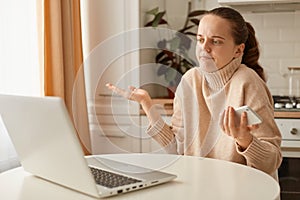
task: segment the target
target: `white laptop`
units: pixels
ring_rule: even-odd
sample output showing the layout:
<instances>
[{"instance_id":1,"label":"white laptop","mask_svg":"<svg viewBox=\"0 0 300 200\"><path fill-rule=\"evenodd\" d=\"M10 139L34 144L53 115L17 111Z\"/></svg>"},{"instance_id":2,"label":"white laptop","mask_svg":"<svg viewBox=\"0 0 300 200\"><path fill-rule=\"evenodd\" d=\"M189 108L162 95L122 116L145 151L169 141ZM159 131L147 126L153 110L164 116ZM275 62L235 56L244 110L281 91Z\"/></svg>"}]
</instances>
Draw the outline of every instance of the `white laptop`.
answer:
<instances>
[{"instance_id":1,"label":"white laptop","mask_svg":"<svg viewBox=\"0 0 300 200\"><path fill-rule=\"evenodd\" d=\"M62 99L57 97L31 97L7 95L0 95L0 114L13 143L22 165L25 170L39 177L55 183L97 198L105 197L132 191L141 189L169 181L177 177L175 175L131 165L107 159L96 157L84 157L77 135L64 103Z\"/></svg>"}]
</instances>

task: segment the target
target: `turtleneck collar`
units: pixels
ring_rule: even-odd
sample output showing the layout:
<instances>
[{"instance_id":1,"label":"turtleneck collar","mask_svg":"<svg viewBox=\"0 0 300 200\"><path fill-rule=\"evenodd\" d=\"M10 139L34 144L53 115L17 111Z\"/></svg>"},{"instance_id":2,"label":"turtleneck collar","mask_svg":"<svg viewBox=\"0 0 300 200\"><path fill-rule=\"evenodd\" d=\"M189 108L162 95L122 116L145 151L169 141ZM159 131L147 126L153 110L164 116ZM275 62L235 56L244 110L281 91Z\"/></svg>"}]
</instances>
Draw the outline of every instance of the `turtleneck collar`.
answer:
<instances>
[{"instance_id":1,"label":"turtleneck collar","mask_svg":"<svg viewBox=\"0 0 300 200\"><path fill-rule=\"evenodd\" d=\"M228 64L222 68L216 71L212 72L208 72L204 71L199 68L198 68L200 71L204 76L207 83L209 87L210 88L214 90L223 88L224 86L230 79L234 73L239 67L241 65L242 57L242 56L239 57L234 59Z\"/></svg>"}]
</instances>

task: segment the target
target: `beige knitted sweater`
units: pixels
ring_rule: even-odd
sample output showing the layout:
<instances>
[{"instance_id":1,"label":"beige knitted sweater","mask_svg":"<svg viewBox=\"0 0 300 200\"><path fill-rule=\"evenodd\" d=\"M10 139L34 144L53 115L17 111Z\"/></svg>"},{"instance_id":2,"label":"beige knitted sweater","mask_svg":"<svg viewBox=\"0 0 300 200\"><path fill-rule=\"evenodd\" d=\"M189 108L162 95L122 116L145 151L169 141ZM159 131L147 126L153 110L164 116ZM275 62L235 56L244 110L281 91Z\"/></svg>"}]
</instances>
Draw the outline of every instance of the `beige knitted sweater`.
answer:
<instances>
[{"instance_id":1,"label":"beige knitted sweater","mask_svg":"<svg viewBox=\"0 0 300 200\"><path fill-rule=\"evenodd\" d=\"M282 157L280 148L281 140L281 135L274 121L274 114L272 101L272 97L264 81L251 69L241 64L241 57L234 60L229 64L223 68L215 72L209 73L203 71L198 67L193 68L184 75L177 89L174 100L174 110L172 118L171 125L166 124L163 119L159 119L153 126L149 127L148 132L157 142L163 146L168 153L172 153L184 155L200 156L225 160L247 165L256 168L265 172L276 178L277 170L281 163ZM263 120L258 129L251 132L254 137L252 142L246 150L240 151L234 139L223 133L219 125L220 113L228 106L239 107L244 105L248 105L260 115Z\"/></svg>"}]
</instances>

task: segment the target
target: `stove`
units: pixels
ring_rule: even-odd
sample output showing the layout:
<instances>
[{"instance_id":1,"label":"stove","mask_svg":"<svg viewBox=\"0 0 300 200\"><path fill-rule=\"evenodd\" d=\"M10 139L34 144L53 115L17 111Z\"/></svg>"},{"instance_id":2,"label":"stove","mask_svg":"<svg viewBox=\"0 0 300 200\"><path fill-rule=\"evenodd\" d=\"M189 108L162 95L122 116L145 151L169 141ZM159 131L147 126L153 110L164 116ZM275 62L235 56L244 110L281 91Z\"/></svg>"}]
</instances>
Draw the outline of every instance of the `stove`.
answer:
<instances>
[{"instance_id":1,"label":"stove","mask_svg":"<svg viewBox=\"0 0 300 200\"><path fill-rule=\"evenodd\" d=\"M282 149L283 160L281 165L278 171L280 187L281 187L281 200L287 200L285 199L293 200L300 199L300 142L300 117L291 117L290 113L296 114L300 113L300 97L278 96L273 96L274 106L274 111L281 113L283 117L275 117L275 121L281 133L282 137L281 149Z\"/></svg>"},{"instance_id":2,"label":"stove","mask_svg":"<svg viewBox=\"0 0 300 200\"><path fill-rule=\"evenodd\" d=\"M273 95L274 107L275 111L300 111L300 97L281 96L279 96Z\"/></svg>"}]
</instances>

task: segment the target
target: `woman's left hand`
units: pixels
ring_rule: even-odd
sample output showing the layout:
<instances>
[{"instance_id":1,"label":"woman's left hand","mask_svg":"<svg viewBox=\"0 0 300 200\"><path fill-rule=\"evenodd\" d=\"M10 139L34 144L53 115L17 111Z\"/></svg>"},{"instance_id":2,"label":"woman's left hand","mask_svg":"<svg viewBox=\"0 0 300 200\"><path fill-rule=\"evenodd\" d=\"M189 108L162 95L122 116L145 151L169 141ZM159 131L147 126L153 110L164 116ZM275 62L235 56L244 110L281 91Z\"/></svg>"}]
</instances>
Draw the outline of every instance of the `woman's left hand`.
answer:
<instances>
[{"instance_id":1,"label":"woman's left hand","mask_svg":"<svg viewBox=\"0 0 300 200\"><path fill-rule=\"evenodd\" d=\"M221 127L225 134L226 134L234 138L235 140L242 149L240 150L245 150L249 146L253 139L253 135L250 132L253 130L258 128L258 125L247 125L248 120L247 119L247 113L245 112L242 113L240 121L240 124L236 124L235 116L235 112L234 108L229 106L222 114L223 118L223 120L221 117Z\"/></svg>"}]
</instances>

